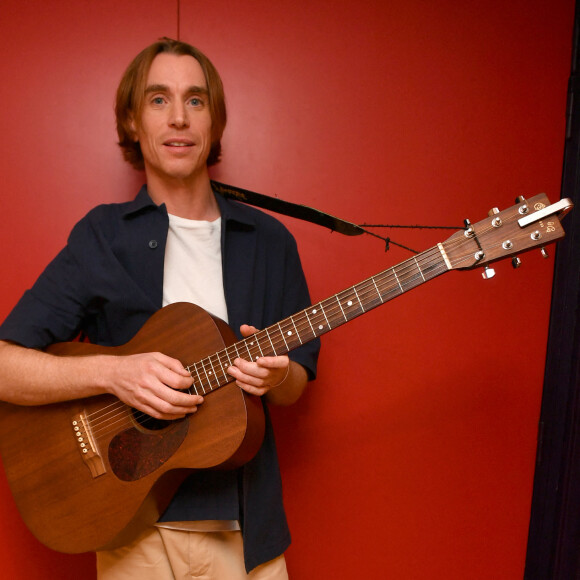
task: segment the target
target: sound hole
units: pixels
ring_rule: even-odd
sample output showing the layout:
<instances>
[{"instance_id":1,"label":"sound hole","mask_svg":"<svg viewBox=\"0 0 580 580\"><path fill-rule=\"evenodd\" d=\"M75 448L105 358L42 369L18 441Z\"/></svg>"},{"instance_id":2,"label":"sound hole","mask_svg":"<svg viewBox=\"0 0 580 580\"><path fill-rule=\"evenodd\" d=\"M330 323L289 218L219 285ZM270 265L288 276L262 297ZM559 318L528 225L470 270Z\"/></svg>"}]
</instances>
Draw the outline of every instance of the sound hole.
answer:
<instances>
[{"instance_id":1,"label":"sound hole","mask_svg":"<svg viewBox=\"0 0 580 580\"><path fill-rule=\"evenodd\" d=\"M152 431L159 431L168 427L177 421L157 419L145 413L134 408L130 408L134 419L137 424L144 429ZM189 389L179 391L184 393L191 394Z\"/></svg>"},{"instance_id":2,"label":"sound hole","mask_svg":"<svg viewBox=\"0 0 580 580\"><path fill-rule=\"evenodd\" d=\"M166 428L173 424L174 421L157 419L136 409L132 408L132 414L135 421L138 425L144 429L152 431L158 431Z\"/></svg>"}]
</instances>

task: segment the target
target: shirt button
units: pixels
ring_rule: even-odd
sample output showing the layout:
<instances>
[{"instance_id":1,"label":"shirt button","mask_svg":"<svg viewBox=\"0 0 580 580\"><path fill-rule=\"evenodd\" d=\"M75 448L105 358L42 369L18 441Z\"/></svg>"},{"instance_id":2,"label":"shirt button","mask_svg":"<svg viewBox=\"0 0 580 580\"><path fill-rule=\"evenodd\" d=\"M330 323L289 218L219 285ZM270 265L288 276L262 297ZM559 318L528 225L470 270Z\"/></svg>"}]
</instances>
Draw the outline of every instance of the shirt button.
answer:
<instances>
[{"instance_id":1,"label":"shirt button","mask_svg":"<svg viewBox=\"0 0 580 580\"><path fill-rule=\"evenodd\" d=\"M148 245L149 245L150 248L153 249L157 248L158 244L159 243L155 240L150 240Z\"/></svg>"}]
</instances>

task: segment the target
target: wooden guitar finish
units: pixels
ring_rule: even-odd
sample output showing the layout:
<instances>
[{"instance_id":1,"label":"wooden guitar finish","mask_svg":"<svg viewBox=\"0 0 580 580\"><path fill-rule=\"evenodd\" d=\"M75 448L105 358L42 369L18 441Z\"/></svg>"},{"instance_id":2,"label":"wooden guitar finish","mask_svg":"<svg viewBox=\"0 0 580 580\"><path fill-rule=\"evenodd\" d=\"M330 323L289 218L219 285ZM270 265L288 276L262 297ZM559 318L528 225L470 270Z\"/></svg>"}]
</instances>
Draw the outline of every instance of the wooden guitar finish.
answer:
<instances>
[{"instance_id":1,"label":"wooden guitar finish","mask_svg":"<svg viewBox=\"0 0 580 580\"><path fill-rule=\"evenodd\" d=\"M112 395L37 407L25 407L0 402L0 450L14 498L26 524L43 544L63 552L79 552L109 548L128 542L145 526L154 523L185 476L193 469L234 467L247 461L257 452L264 434L264 419L261 401L245 394L232 381L226 370L238 356L252 361L261 356L282 355L450 270L476 268L553 242L565 236L559 218L573 207L567 198L552 205L543 193L528 200L519 197L516 205L503 211L491 210L489 217L453 234L448 240L236 343L230 327L191 304L173 304L157 312L129 344L112 349L75 343L50 347L49 352L59 355L84 355L98 353L128 354L159 351L180 360L194 378L193 391L208 396L194 416L167 424L144 420Z\"/></svg>"},{"instance_id":2,"label":"wooden guitar finish","mask_svg":"<svg viewBox=\"0 0 580 580\"><path fill-rule=\"evenodd\" d=\"M155 420L155 430L150 430L146 419L139 423L131 409L112 396L107 395L36 407L29 407L0 403L0 450L8 479L20 513L33 534L47 546L58 551L74 553L111 548L128 542L146 526L155 522L167 506L178 486L192 469L236 467L248 461L258 450L264 435L264 416L260 399L249 396L231 382L210 395L191 418L160 424ZM80 343L57 344L49 350L55 354L80 356L101 353L124 355L142 352L160 351L181 361L184 365L204 357L235 341L233 333L225 324L194 305L179 302L162 309L150 319L132 341L120 347L110 348ZM77 432L86 430L84 441L79 442ZM91 439L95 447L94 452L89 448ZM81 416L88 423L82 426Z\"/></svg>"}]
</instances>

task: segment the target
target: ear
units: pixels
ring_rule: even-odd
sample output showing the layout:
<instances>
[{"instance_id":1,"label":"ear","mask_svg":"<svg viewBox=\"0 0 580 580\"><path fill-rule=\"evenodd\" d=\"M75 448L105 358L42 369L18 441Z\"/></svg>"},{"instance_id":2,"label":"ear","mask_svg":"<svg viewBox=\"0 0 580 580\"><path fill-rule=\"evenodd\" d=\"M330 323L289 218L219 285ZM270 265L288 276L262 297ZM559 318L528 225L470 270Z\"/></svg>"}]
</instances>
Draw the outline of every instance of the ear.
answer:
<instances>
[{"instance_id":1,"label":"ear","mask_svg":"<svg viewBox=\"0 0 580 580\"><path fill-rule=\"evenodd\" d=\"M137 132L137 124L134 117L133 113L129 114L128 122L128 126L130 130L131 134L131 136L134 142L138 142L139 140Z\"/></svg>"}]
</instances>

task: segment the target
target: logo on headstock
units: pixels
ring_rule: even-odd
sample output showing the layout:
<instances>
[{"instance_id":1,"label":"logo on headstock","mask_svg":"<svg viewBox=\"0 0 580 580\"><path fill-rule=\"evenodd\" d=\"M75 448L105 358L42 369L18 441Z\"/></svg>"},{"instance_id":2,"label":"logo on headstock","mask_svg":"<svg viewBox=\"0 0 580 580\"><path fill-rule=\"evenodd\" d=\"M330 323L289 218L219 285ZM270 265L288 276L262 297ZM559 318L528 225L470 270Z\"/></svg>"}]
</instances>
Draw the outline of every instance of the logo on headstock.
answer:
<instances>
[{"instance_id":1,"label":"logo on headstock","mask_svg":"<svg viewBox=\"0 0 580 580\"><path fill-rule=\"evenodd\" d=\"M546 206L546 205L540 202L538 202L534 204L534 207L535 211L540 211L540 210L545 208Z\"/></svg>"}]
</instances>

